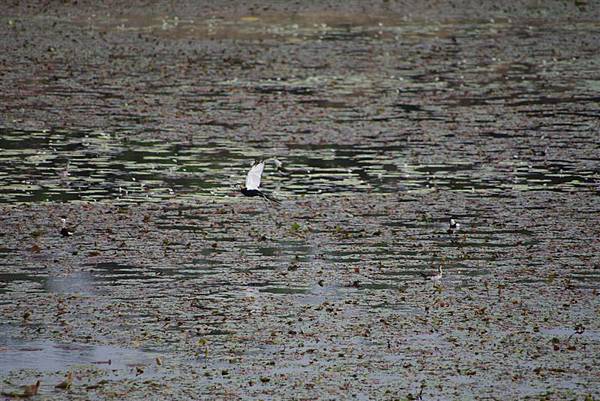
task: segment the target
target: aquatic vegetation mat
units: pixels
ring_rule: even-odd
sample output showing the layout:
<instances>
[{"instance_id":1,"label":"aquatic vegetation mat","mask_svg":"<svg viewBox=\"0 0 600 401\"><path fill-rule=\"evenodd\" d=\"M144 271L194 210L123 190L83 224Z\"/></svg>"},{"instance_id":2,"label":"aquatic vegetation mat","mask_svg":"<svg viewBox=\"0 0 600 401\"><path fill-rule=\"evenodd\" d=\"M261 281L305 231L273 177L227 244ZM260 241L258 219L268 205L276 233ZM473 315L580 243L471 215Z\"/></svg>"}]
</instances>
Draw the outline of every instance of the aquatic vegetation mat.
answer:
<instances>
[{"instance_id":1,"label":"aquatic vegetation mat","mask_svg":"<svg viewBox=\"0 0 600 401\"><path fill-rule=\"evenodd\" d=\"M209 4L202 11L183 1L176 10L156 1L144 14L126 6L49 4L45 10L18 5L1 16L0 186L0 391L2 398L85 399L378 399L401 400L492 399L600 399L600 252L599 31L586 2L497 8L490 19L445 5L437 11L424 7L422 19L386 1L367 14L354 2L326 11L311 3L291 14L284 2L258 7ZM252 162L267 159L260 187L281 204L242 196L239 191Z\"/></svg>"}]
</instances>

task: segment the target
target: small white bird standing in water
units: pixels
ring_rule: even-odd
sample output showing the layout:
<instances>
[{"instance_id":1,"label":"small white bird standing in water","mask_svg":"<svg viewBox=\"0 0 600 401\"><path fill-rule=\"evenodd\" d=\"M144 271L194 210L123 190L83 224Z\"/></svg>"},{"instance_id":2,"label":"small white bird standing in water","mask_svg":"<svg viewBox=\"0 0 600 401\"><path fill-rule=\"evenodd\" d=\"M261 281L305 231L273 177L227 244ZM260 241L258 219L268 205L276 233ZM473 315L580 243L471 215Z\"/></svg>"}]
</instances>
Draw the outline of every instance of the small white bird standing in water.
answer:
<instances>
[{"instance_id":1,"label":"small white bird standing in water","mask_svg":"<svg viewBox=\"0 0 600 401\"><path fill-rule=\"evenodd\" d=\"M439 283L441 280L443 276L443 269L441 263L438 267L438 271L437 274L431 273L425 273L421 272L420 274L423 278L428 279L434 282L435 283Z\"/></svg>"},{"instance_id":2,"label":"small white bird standing in water","mask_svg":"<svg viewBox=\"0 0 600 401\"><path fill-rule=\"evenodd\" d=\"M430 280L437 282L441 281L443 274L442 265L439 265L438 268L438 273L430 277Z\"/></svg>"},{"instance_id":3,"label":"small white bird standing in water","mask_svg":"<svg viewBox=\"0 0 600 401\"><path fill-rule=\"evenodd\" d=\"M241 187L241 193L246 196L250 197L259 196L266 200L275 202L276 204L281 202L274 198L259 190L261 179L265 164L264 161L260 161L252 166L246 177L246 182L245 187Z\"/></svg>"},{"instance_id":4,"label":"small white bird standing in water","mask_svg":"<svg viewBox=\"0 0 600 401\"><path fill-rule=\"evenodd\" d=\"M272 161L275 167L276 171L284 175L295 174L310 174L311 170L308 168L289 168L285 167L281 161L275 158Z\"/></svg>"},{"instance_id":5,"label":"small white bird standing in water","mask_svg":"<svg viewBox=\"0 0 600 401\"><path fill-rule=\"evenodd\" d=\"M272 159L273 163L275 166L276 170L283 173L287 173L287 170L284 166L283 168L283 164L280 160L276 159Z\"/></svg>"}]
</instances>

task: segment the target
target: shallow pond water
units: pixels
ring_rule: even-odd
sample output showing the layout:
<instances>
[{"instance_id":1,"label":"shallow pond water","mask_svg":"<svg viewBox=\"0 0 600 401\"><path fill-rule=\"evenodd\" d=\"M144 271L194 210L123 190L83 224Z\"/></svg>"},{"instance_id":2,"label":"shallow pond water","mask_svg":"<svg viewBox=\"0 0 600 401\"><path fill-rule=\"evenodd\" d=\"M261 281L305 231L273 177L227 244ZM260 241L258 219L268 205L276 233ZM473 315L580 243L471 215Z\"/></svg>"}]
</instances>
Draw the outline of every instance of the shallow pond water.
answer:
<instances>
[{"instance_id":1,"label":"shallow pond water","mask_svg":"<svg viewBox=\"0 0 600 401\"><path fill-rule=\"evenodd\" d=\"M54 19L10 19L0 28L20 35L7 35L16 62L5 63L0 141L0 273L0 392L42 379L44 396L60 400L68 397L266 399L354 398L359 399L564 399L600 396L596 370L600 348L598 312L600 173L597 25L582 18L559 24L549 19L446 19L430 22L395 16L332 16L326 13L270 16L182 17L81 15ZM241 196L238 189L253 159L281 159L284 172L268 160L262 187L282 202L280 206ZM77 373L70 393L53 388L69 370ZM65 216L75 235L60 236L60 217ZM440 283L420 276L444 268ZM49 46L25 51L28 38ZM461 224L457 231L448 230L451 217ZM112 360L110 368L95 363Z\"/></svg>"},{"instance_id":2,"label":"shallow pond water","mask_svg":"<svg viewBox=\"0 0 600 401\"><path fill-rule=\"evenodd\" d=\"M3 360L1 373L5 375L13 370L26 369L35 369L42 372L53 372L68 369L72 369L78 365L94 365L100 368L114 373L123 370L130 370L138 366L144 366L150 363L154 364L156 356L150 353L111 346L101 346L69 343L63 344L47 341L22 342L4 338L1 343Z\"/></svg>"}]
</instances>

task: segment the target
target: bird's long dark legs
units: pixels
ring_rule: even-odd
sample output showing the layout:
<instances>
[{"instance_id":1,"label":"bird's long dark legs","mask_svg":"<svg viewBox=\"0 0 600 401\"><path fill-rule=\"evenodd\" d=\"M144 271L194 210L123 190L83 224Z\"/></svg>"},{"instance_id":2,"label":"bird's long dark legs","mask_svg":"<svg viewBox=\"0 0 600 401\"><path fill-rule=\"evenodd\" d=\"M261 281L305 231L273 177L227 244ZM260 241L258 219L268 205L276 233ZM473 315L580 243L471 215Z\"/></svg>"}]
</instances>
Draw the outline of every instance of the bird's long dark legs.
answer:
<instances>
[{"instance_id":1,"label":"bird's long dark legs","mask_svg":"<svg viewBox=\"0 0 600 401\"><path fill-rule=\"evenodd\" d=\"M277 224L277 219L273 211L274 208L272 207L273 203L274 203L272 199L261 193L261 197L263 200L266 206L269 217L273 222L276 226Z\"/></svg>"},{"instance_id":2,"label":"bird's long dark legs","mask_svg":"<svg viewBox=\"0 0 600 401\"><path fill-rule=\"evenodd\" d=\"M281 202L278 200L262 192L259 192L261 197L270 203L274 203L277 205L279 205Z\"/></svg>"}]
</instances>

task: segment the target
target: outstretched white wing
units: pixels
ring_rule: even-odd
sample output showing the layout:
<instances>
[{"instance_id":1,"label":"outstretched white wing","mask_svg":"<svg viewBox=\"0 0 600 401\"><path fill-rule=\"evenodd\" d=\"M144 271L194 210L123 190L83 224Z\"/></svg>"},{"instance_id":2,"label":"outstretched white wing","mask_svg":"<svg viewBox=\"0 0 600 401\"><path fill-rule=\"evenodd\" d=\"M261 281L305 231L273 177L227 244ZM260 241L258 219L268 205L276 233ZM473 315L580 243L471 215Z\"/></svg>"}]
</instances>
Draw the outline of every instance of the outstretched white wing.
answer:
<instances>
[{"instance_id":1,"label":"outstretched white wing","mask_svg":"<svg viewBox=\"0 0 600 401\"><path fill-rule=\"evenodd\" d=\"M250 170L247 175L246 180L246 189L251 190L255 190L259 188L262 174L264 169L264 160L259 163L254 165Z\"/></svg>"}]
</instances>

